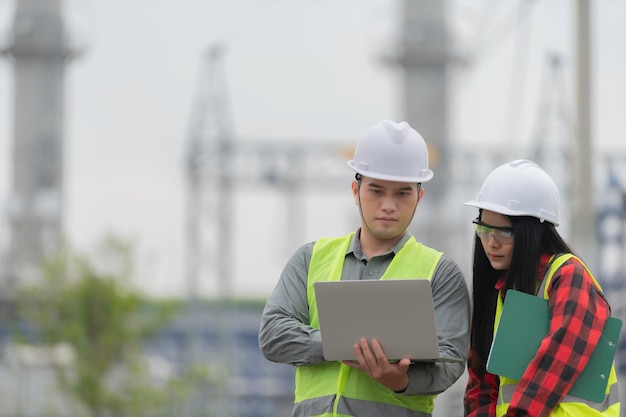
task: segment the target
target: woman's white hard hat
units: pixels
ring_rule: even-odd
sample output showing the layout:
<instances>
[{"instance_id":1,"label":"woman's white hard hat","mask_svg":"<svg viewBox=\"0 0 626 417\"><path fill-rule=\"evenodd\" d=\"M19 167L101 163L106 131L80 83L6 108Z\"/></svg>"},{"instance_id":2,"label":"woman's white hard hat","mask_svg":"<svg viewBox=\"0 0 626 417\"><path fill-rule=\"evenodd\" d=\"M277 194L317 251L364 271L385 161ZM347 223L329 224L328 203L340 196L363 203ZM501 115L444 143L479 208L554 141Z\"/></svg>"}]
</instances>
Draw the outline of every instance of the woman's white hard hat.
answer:
<instances>
[{"instance_id":1,"label":"woman's white hard hat","mask_svg":"<svg viewBox=\"0 0 626 417\"><path fill-rule=\"evenodd\" d=\"M383 180L412 183L419 183L428 181L433 178L433 173L428 167L428 149L423 137L405 121L397 123L389 120L385 120L368 129L355 148L353 159L347 162L348 166L362 176Z\"/></svg>"},{"instance_id":2,"label":"woman's white hard hat","mask_svg":"<svg viewBox=\"0 0 626 417\"><path fill-rule=\"evenodd\" d=\"M558 227L559 221L558 215L559 193L555 182L542 168L533 161L522 159L518 159L502 165L496 168L488 175L475 199L463 204L511 216L532 216L544 221L548 221Z\"/></svg>"}]
</instances>

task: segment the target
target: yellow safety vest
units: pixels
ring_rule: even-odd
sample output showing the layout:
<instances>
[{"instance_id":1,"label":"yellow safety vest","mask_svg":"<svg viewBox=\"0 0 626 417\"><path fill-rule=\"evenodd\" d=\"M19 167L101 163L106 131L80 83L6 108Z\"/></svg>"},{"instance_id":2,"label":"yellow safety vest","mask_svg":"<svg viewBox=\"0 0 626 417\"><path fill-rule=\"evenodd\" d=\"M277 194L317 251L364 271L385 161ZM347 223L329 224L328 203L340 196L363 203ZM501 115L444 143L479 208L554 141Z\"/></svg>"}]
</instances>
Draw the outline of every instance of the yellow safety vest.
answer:
<instances>
[{"instance_id":1,"label":"yellow safety vest","mask_svg":"<svg viewBox=\"0 0 626 417\"><path fill-rule=\"evenodd\" d=\"M393 415L399 417L419 417L430 416L434 408L434 396L426 395L407 396L395 393L377 382L365 373L351 368L339 362L327 362L322 364L299 366L296 371L295 401L293 415L298 417L319 416L345 416L364 415L386 417ZM314 287L314 282L340 280L346 253L354 233L344 237L319 239L314 246L308 273L307 289L310 321L311 326L319 328ZM417 242L411 237L393 259L381 279L407 279L421 277L431 280L436 266L442 254Z\"/></svg>"},{"instance_id":2,"label":"yellow safety vest","mask_svg":"<svg viewBox=\"0 0 626 417\"><path fill-rule=\"evenodd\" d=\"M619 417L620 411L619 393L618 390L616 373L613 365L611 370L607 384L606 393L604 401L600 403L593 402L582 398L566 395L552 412L550 417ZM556 270L566 261L571 258L577 259L585 268L599 290L601 291L601 288L585 264L572 254L565 254L558 257L552 261L544 279L538 291L538 295L543 292L543 298L548 300L548 290L549 284ZM501 376L500 377L499 397L497 407L497 417L505 416L518 381ZM503 304L502 297L499 296L496 310L494 332L497 328L502 310Z\"/></svg>"}]
</instances>

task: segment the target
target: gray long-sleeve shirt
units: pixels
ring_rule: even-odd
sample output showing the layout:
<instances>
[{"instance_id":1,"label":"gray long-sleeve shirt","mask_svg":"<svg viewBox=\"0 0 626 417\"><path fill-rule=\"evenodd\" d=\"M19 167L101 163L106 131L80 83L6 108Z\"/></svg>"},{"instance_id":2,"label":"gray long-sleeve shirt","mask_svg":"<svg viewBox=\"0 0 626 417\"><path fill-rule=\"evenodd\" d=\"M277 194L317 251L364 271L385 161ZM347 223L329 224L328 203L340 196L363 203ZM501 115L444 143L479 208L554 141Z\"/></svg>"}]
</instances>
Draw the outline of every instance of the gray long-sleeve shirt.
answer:
<instances>
[{"instance_id":1,"label":"gray long-sleeve shirt","mask_svg":"<svg viewBox=\"0 0 626 417\"><path fill-rule=\"evenodd\" d=\"M259 342L261 351L268 360L298 366L325 362L323 355L320 331L309 325L309 313L307 297L307 278L314 242L301 246L292 256L284 268L278 282L266 303L262 318L259 334ZM470 305L468 289L461 271L456 263L444 255L439 261L431 281L435 314L439 339L440 356L445 356L466 359L469 341ZM409 371L409 383L404 395L434 395L442 392L456 382L464 371L465 363L440 362L436 363L419 363L411 365ZM403 237L389 252L369 259L362 252L357 230L347 251L342 273L341 280L360 279L380 279L395 255L410 237L408 231Z\"/></svg>"}]
</instances>

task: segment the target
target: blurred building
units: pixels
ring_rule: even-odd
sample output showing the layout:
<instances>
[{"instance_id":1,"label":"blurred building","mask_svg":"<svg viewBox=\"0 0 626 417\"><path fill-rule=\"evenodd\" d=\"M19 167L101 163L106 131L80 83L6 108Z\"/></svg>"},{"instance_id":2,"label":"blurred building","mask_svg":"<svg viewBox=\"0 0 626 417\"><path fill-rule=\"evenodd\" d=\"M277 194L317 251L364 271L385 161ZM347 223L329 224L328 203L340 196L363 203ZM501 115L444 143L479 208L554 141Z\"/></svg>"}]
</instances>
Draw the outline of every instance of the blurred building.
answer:
<instances>
[{"instance_id":1,"label":"blurred building","mask_svg":"<svg viewBox=\"0 0 626 417\"><path fill-rule=\"evenodd\" d=\"M37 279L39 264L43 257L58 249L62 239L64 196L64 110L65 104L64 79L67 62L79 52L69 44L62 13L62 0L19 0L16 4L9 47L2 52L12 59L14 71L14 129L11 184L8 212L9 234L9 248L0 279L0 288L10 288L18 281Z\"/></svg>"},{"instance_id":2,"label":"blurred building","mask_svg":"<svg viewBox=\"0 0 626 417\"><path fill-rule=\"evenodd\" d=\"M202 384L195 387L186 411L176 410L163 410L163 416L217 417L222 416L255 417L289 417L292 408L295 370L292 366L271 363L264 359L259 351L257 338L262 307L261 303L237 303L237 307L218 304L203 304L185 309L145 347L155 383L180 378L188 367L194 365L206 366L209 372L210 385ZM0 312L0 371L4 377L0 379L0 417L51 417L61 415L68 417L81 416L71 401L58 390L53 370L46 355L34 345L18 345L13 343L15 334L9 328L14 311L6 308ZM26 327L21 327L21 335L28 339L35 337ZM227 321L227 332L220 327ZM228 343L228 353L224 352L224 343Z\"/></svg>"}]
</instances>

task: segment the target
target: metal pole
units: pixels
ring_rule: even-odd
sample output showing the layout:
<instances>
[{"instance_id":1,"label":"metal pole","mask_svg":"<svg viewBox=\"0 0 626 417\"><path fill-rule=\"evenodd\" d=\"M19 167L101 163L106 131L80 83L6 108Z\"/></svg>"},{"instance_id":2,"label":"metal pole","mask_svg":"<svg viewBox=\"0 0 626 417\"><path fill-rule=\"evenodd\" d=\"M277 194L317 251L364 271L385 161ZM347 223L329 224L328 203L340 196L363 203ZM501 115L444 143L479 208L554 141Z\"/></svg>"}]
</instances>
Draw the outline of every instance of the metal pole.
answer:
<instances>
[{"instance_id":1,"label":"metal pole","mask_svg":"<svg viewBox=\"0 0 626 417\"><path fill-rule=\"evenodd\" d=\"M593 176L591 165L592 158L591 139L591 88L590 83L591 75L590 32L590 0L576 0L576 23L574 28L576 35L576 82L577 100L576 104L578 125L576 132L576 142L573 165L572 210L572 241L574 248L585 260L591 268L595 270L597 254L597 237L595 231L595 218Z\"/></svg>"}]
</instances>

